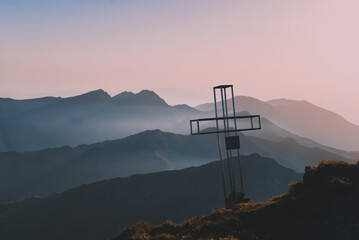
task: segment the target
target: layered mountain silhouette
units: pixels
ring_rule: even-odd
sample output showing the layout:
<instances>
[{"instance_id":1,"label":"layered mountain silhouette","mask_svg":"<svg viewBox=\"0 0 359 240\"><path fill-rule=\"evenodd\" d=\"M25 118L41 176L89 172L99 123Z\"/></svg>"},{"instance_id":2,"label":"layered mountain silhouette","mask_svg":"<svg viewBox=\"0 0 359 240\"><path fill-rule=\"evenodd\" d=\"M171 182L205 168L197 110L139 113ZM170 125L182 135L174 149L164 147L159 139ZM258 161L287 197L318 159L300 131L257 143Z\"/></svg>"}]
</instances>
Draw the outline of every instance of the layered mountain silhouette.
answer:
<instances>
[{"instance_id":1,"label":"layered mountain silhouette","mask_svg":"<svg viewBox=\"0 0 359 240\"><path fill-rule=\"evenodd\" d=\"M189 119L213 116L213 104L206 104L193 108L187 105L170 106L154 92L145 89L138 93L124 92L112 97L102 89L67 98L52 97L24 100L0 99L0 205L0 239L22 239L26 238L47 239L107 239L113 237L122 228L144 219L155 224L168 220L180 222L185 218L205 214L224 205L218 157L217 140L215 135L188 136L189 128ZM359 151L347 151L359 149L359 127L348 122L339 115L306 102L281 99L265 102L249 97L235 97L238 115L262 114L262 130L240 134L245 186L247 196L255 201L263 201L283 192L290 181L298 181L306 166L318 164L322 160L340 160L354 163L359 157ZM139 233L132 229L122 233L119 238ZM173 231L180 225L170 223ZM144 223L151 231L157 228ZM341 163L342 169L349 165ZM346 184L347 179L338 179ZM289 197L298 197L289 193Z\"/></svg>"},{"instance_id":2,"label":"layered mountain silhouette","mask_svg":"<svg viewBox=\"0 0 359 240\"><path fill-rule=\"evenodd\" d=\"M135 94L131 92L123 92L113 97L112 99L118 103L125 104L129 104L134 105L138 104L145 105L168 106L169 106L166 102L155 93L152 91L146 90L144 90L140 92L136 94Z\"/></svg>"},{"instance_id":3,"label":"layered mountain silhouette","mask_svg":"<svg viewBox=\"0 0 359 240\"><path fill-rule=\"evenodd\" d=\"M233 240L246 239L261 239L266 240L289 239L304 239L315 240L319 239L350 240L359 239L359 210L357 206L359 199L359 163L352 165L342 162L322 162L317 167L307 168L303 178L303 183L296 183L291 185L287 193L262 203L241 203L230 209L219 209L207 216L200 216L184 221L181 225L168 221L158 226L142 221L130 228L124 230L113 240L134 239L143 239L144 235L148 240L171 239L229 239Z\"/></svg>"},{"instance_id":4,"label":"layered mountain silhouette","mask_svg":"<svg viewBox=\"0 0 359 240\"><path fill-rule=\"evenodd\" d=\"M0 151L22 151L37 150L52 147L58 147L66 145L74 146L85 143L93 143L106 140L119 138L150 129L161 129L166 131L170 130L177 133L188 132L188 121L192 116L201 116L201 112L188 106L170 106L154 92L148 90L144 90L136 94L129 92L124 92L113 97L101 89L77 96L65 98L55 98L51 97L27 100L0 99Z\"/></svg>"},{"instance_id":5,"label":"layered mountain silhouette","mask_svg":"<svg viewBox=\"0 0 359 240\"><path fill-rule=\"evenodd\" d=\"M294 140L300 144L309 148L318 148L341 156L350 159L359 159L359 152L349 152L320 144L308 138L298 136L289 131L282 128L267 119L268 118L263 117L261 119L262 129L259 131L249 131L244 134L248 136L253 136L258 138L262 138L267 140L276 142L281 141L285 139L289 139L289 138ZM250 114L246 112L242 112L242 114Z\"/></svg>"},{"instance_id":6,"label":"layered mountain silhouette","mask_svg":"<svg viewBox=\"0 0 359 240\"><path fill-rule=\"evenodd\" d=\"M131 225L141 220L149 221L155 224L161 223L166 220L181 222L186 218L210 213L214 209L224 206L220 166L218 161L198 167L193 167L175 171L167 171L140 175L138 174L129 177L112 179L81 186L70 190L45 197L30 198L15 202L0 205L0 239L79 239L100 240L114 237L123 227ZM301 175L290 169L282 167L273 160L255 154L242 158L244 177L244 183L247 196L253 201L262 201L284 192L290 182L299 180ZM103 144L112 145L111 141Z\"/></svg>"},{"instance_id":7,"label":"layered mountain silhouette","mask_svg":"<svg viewBox=\"0 0 359 240\"><path fill-rule=\"evenodd\" d=\"M243 96L236 96L235 101L237 111L247 111L253 114L259 114L263 116L280 127L285 129L297 135L311 139L319 143L333 148L342 149L349 151L353 151L359 149L359 126L356 125L349 122L339 115L331 111L322 108L305 101L298 101L283 99L278 99L265 102L255 98ZM213 111L214 105L209 103L196 106L197 110L206 111ZM221 107L219 104L218 106L219 110Z\"/></svg>"},{"instance_id":8,"label":"layered mountain silhouette","mask_svg":"<svg viewBox=\"0 0 359 240\"><path fill-rule=\"evenodd\" d=\"M127 137L122 139L87 145L81 145L75 148L69 147L56 148L30 152L10 152L0 153L0 203L36 195L46 195L56 192L60 192L80 185L117 177L124 177L134 174L181 169L186 167L197 166L219 159L216 135L190 136L170 133L157 130L151 130ZM271 141L260 138L241 135L241 154L246 155L258 153L263 156L272 158L283 166L294 169L298 172L304 172L305 166L316 165L319 161L331 159L342 160L349 162L354 161L320 148L310 148L302 145L291 138L283 138L277 141Z\"/></svg>"},{"instance_id":9,"label":"layered mountain silhouette","mask_svg":"<svg viewBox=\"0 0 359 240\"><path fill-rule=\"evenodd\" d=\"M148 90L144 90L138 93L124 92L112 97L103 90L97 90L77 96L66 98L52 97L24 100L17 100L0 98L0 151L29 151L42 149L50 147L73 146L81 144L88 144L111 139L117 139L150 129L159 129L176 133L189 134L189 119L205 117L212 117L213 104L206 104L193 108L187 105L179 105L171 106L155 93ZM348 122L338 115L304 101L295 101L282 99L265 102L249 97L235 97L238 112L245 111L260 115L264 118L262 131L246 132L245 134L262 138L272 141L277 141L284 137L291 137L301 144L308 147L317 147L344 157L354 159L358 158L359 127ZM339 149L352 150L352 152L347 152Z\"/></svg>"}]
</instances>

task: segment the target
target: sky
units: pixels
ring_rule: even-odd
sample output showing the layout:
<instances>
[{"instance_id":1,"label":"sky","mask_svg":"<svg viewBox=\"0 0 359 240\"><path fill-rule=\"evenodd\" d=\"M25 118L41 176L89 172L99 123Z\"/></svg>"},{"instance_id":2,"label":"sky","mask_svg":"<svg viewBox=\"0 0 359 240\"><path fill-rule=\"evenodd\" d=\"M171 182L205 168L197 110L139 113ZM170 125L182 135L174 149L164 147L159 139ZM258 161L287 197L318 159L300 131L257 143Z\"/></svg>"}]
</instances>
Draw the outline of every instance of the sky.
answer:
<instances>
[{"instance_id":1,"label":"sky","mask_svg":"<svg viewBox=\"0 0 359 240\"><path fill-rule=\"evenodd\" d=\"M174 1L170 0L127 0L76 0L48 1L42 0L0 0L0 96L21 99L48 96L71 96L102 88L111 95L126 91L154 90L170 104L186 103L192 106L212 101L212 87L221 84L234 84L235 94L255 97L265 101L278 98L305 100L340 114L348 120L359 125L358 96L359 82L359 13L359 0L235 0L231 1L193 0Z\"/></svg>"}]
</instances>

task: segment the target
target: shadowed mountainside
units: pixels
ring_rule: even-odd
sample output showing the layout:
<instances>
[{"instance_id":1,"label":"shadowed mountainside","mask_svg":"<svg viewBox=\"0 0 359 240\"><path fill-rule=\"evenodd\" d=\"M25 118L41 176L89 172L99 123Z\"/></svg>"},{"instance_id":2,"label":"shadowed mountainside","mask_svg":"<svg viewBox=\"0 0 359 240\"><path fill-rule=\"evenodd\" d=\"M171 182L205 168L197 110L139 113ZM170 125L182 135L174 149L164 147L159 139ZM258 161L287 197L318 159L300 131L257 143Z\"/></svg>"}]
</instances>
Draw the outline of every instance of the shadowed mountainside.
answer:
<instances>
[{"instance_id":1,"label":"shadowed mountainside","mask_svg":"<svg viewBox=\"0 0 359 240\"><path fill-rule=\"evenodd\" d=\"M184 219L199 215L207 214L214 209L224 206L220 166L218 161L206 165L179 170L131 176L126 178L118 178L81 186L65 192L44 197L31 198L16 202L0 205L0 239L74 239L101 240L113 237L125 226L129 226L141 220L146 220L157 224L169 219L176 222L180 222ZM273 160L255 154L242 158L244 177L244 185L248 197L255 201L266 200L285 191L290 182L299 180L301 175L290 169L285 168L279 165Z\"/></svg>"},{"instance_id":2,"label":"shadowed mountainside","mask_svg":"<svg viewBox=\"0 0 359 240\"><path fill-rule=\"evenodd\" d=\"M36 195L46 195L56 192L61 192L67 189L84 184L117 177L124 177L138 173L146 173L167 170L173 170L193 166L198 166L218 159L218 150L215 135L189 136L163 132L159 130L152 130L133 135L123 139L88 145L81 145L75 148L65 147L24 153L12 152L0 153L0 203ZM308 165L315 165L321 160L333 159L351 161L340 156L317 148L309 148L301 145L289 138L274 142L258 138L241 135L242 156L256 153L274 159L283 166L291 168L299 172L304 172L304 167Z\"/></svg>"},{"instance_id":3,"label":"shadowed mountainside","mask_svg":"<svg viewBox=\"0 0 359 240\"><path fill-rule=\"evenodd\" d=\"M306 172L303 177L303 183L291 184L287 194L274 198L269 201L260 203L241 203L230 209L219 209L207 216L197 217L184 221L181 225L168 221L161 225L155 226L143 221L138 223L132 227L124 230L113 240L132 239L146 239L150 240L169 239L231 239L252 240L257 239L266 240L309 239L348 240L359 239L359 209L356 205L359 201L359 163L354 165L343 162L324 162L313 168L307 168Z\"/></svg>"}]
</instances>

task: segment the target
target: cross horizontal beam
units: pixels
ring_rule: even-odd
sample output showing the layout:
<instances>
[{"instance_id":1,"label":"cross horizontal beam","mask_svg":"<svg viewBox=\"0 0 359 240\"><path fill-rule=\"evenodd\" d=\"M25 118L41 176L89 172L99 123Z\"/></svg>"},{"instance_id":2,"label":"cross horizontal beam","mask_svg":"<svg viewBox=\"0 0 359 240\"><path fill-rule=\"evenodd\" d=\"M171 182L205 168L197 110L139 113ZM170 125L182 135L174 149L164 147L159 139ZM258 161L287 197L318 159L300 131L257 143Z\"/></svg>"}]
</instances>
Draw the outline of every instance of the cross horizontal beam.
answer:
<instances>
[{"instance_id":1,"label":"cross horizontal beam","mask_svg":"<svg viewBox=\"0 0 359 240\"><path fill-rule=\"evenodd\" d=\"M261 129L261 122L260 115L248 115L246 116L237 116L212 118L208 118L196 119L190 120L190 125L191 135L211 134L216 133L235 132L242 131L246 131L257 130ZM238 123L232 127L228 128L220 124L228 120L236 121L243 120L248 120L249 122L242 124ZM218 124L218 129L217 126L217 122Z\"/></svg>"},{"instance_id":2,"label":"cross horizontal beam","mask_svg":"<svg viewBox=\"0 0 359 240\"><path fill-rule=\"evenodd\" d=\"M216 89L220 89L223 88L221 89L225 88L223 89L233 87L233 85L219 85L212 88Z\"/></svg>"}]
</instances>

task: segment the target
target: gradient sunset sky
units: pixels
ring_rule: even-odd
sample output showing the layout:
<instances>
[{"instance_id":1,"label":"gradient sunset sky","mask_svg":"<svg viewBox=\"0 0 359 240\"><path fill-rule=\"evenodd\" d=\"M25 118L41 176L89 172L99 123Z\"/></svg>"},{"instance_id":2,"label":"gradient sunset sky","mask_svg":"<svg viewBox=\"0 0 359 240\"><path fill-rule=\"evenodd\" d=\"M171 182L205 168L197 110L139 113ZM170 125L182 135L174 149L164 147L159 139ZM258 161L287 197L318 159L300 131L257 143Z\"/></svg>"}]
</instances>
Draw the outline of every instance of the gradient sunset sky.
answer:
<instances>
[{"instance_id":1,"label":"gradient sunset sky","mask_svg":"<svg viewBox=\"0 0 359 240\"><path fill-rule=\"evenodd\" d=\"M101 88L113 95L126 90L135 92L145 89L154 90L170 104L186 103L192 106L212 100L212 86L222 84L235 84L235 95L248 95L264 100L283 98L306 100L340 114L353 123L359 124L359 26L359 0L247 0L225 1L197 0L162 0L124 1L120 0L100 1L84 0L78 1L0 0L0 97L9 97L19 99L47 96L70 96Z\"/></svg>"}]
</instances>

